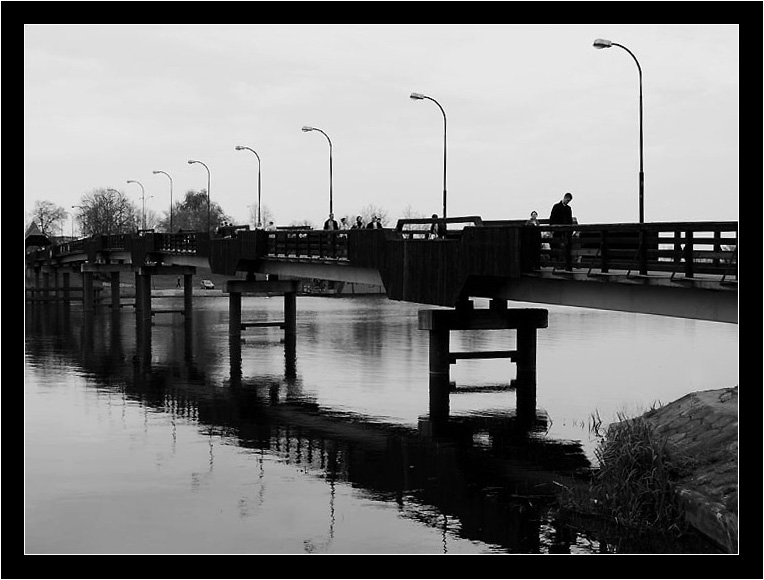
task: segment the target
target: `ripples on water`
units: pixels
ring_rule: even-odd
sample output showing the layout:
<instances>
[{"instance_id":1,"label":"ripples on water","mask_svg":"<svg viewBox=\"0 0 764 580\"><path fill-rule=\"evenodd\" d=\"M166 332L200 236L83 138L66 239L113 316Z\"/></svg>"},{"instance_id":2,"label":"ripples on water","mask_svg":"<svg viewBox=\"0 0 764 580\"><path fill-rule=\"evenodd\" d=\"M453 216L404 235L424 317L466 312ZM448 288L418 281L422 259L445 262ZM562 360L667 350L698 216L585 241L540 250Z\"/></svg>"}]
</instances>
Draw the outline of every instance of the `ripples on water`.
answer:
<instances>
[{"instance_id":1,"label":"ripples on water","mask_svg":"<svg viewBox=\"0 0 764 580\"><path fill-rule=\"evenodd\" d=\"M632 416L693 391L737 385L737 326L640 315L556 307L549 309L549 328L538 330L538 414L532 429L517 423L514 392L506 389L515 372L509 361L460 361L450 369L458 390L450 396L450 418L446 425L434 424L428 417L428 336L417 328L417 306L376 296L347 298L298 297L298 338L294 356L287 356L280 329L247 329L240 344L228 338L228 301L223 298L196 298L190 326L177 314L156 315L154 326L144 327L126 307L116 315L106 309L86 317L79 306L38 306L27 308L25 347L25 544L27 553L527 553L608 551L608 545L558 526L545 511L554 478L591 462L596 441L587 427L594 412L607 422L622 414ZM498 350L514 348L513 331L452 332L452 350ZM244 320L279 320L282 316L282 298L243 298ZM176 299L154 299L155 307L169 307Z\"/></svg>"}]
</instances>

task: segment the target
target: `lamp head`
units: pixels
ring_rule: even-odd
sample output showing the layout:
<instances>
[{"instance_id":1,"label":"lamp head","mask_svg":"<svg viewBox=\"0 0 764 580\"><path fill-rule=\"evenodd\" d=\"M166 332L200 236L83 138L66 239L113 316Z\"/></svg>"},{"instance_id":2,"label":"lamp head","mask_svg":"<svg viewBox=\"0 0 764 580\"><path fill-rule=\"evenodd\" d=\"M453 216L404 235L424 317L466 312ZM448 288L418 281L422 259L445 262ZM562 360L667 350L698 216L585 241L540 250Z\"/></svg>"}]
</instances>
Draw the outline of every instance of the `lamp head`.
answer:
<instances>
[{"instance_id":1,"label":"lamp head","mask_svg":"<svg viewBox=\"0 0 764 580\"><path fill-rule=\"evenodd\" d=\"M192 164L197 162L198 161L192 160L188 160L188 164Z\"/></svg>"},{"instance_id":2,"label":"lamp head","mask_svg":"<svg viewBox=\"0 0 764 580\"><path fill-rule=\"evenodd\" d=\"M425 95L419 93L413 92L410 94L410 98L416 100L421 100L426 98Z\"/></svg>"},{"instance_id":3,"label":"lamp head","mask_svg":"<svg viewBox=\"0 0 764 580\"><path fill-rule=\"evenodd\" d=\"M159 171L155 170L151 172L154 174L157 174L161 172Z\"/></svg>"},{"instance_id":4,"label":"lamp head","mask_svg":"<svg viewBox=\"0 0 764 580\"><path fill-rule=\"evenodd\" d=\"M610 48L612 45L612 41L599 38L601 39L595 39L593 44L594 48L601 49L606 48Z\"/></svg>"},{"instance_id":5,"label":"lamp head","mask_svg":"<svg viewBox=\"0 0 764 580\"><path fill-rule=\"evenodd\" d=\"M236 151L244 149L244 147L239 145L238 144L235 148Z\"/></svg>"},{"instance_id":6,"label":"lamp head","mask_svg":"<svg viewBox=\"0 0 764 580\"><path fill-rule=\"evenodd\" d=\"M313 131L314 129L313 127L305 126L303 126L301 130L304 132L306 132Z\"/></svg>"}]
</instances>

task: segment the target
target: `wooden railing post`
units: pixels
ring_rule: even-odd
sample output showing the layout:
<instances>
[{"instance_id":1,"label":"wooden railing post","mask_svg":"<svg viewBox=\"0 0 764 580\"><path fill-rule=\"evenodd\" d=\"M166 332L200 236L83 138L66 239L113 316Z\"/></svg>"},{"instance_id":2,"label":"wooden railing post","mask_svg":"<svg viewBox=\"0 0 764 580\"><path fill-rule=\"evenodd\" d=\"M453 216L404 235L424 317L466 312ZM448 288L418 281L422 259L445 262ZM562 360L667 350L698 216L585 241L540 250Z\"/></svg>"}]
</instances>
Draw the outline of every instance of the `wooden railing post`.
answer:
<instances>
[{"instance_id":1,"label":"wooden railing post","mask_svg":"<svg viewBox=\"0 0 764 580\"><path fill-rule=\"evenodd\" d=\"M693 232L691 229L687 229L685 233L685 245L684 249L685 269L685 277L690 278L694 277L693 262L694 249L693 248L694 241L693 240Z\"/></svg>"},{"instance_id":2,"label":"wooden railing post","mask_svg":"<svg viewBox=\"0 0 764 580\"><path fill-rule=\"evenodd\" d=\"M647 275L647 253L648 249L647 242L648 238L647 233L644 227L640 227L639 232L639 247L639 269L640 275Z\"/></svg>"}]
</instances>

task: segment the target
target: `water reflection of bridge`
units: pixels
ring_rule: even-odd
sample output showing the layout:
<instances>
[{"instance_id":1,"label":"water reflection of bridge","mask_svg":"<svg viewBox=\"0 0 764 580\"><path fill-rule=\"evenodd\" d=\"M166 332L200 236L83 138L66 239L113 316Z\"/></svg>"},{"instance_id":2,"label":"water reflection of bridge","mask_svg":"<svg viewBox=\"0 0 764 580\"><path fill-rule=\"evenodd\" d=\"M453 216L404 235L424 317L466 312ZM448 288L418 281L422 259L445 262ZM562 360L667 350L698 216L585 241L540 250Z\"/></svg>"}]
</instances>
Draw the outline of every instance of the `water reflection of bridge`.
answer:
<instances>
[{"instance_id":1,"label":"water reflection of bridge","mask_svg":"<svg viewBox=\"0 0 764 580\"><path fill-rule=\"evenodd\" d=\"M453 532L457 530L462 537L500 546L506 551L527 553L542 550L541 544L548 541L544 510L552 498L553 482L589 465L578 442L554 441L543 436L548 420L539 412L531 423L512 414L477 417L421 418L417 427L381 423L365 417L321 407L302 396L293 356L285 356L283 377L242 375L240 344L230 343L230 376L223 388L212 388L189 343L202 338L184 331L184 345L164 355L160 363L154 362L151 325L122 324L124 314L88 313L62 305L37 306L29 311L28 323L36 329L34 336L57 337L56 353L129 399L172 416L197 423L202 432L236 441L240 446L268 454L326 480L329 486L345 481L373 499L396 503L401 514ZM33 341L27 340L27 352L30 357L42 356Z\"/></svg>"}]
</instances>

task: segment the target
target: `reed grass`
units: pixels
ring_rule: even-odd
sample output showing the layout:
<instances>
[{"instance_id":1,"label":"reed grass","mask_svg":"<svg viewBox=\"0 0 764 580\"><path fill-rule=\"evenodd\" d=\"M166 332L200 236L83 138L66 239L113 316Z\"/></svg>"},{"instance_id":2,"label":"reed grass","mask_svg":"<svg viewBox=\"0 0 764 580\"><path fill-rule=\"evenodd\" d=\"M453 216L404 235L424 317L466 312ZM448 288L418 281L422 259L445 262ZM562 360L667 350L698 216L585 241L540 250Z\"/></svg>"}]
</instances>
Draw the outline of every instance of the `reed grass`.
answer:
<instances>
[{"instance_id":1,"label":"reed grass","mask_svg":"<svg viewBox=\"0 0 764 580\"><path fill-rule=\"evenodd\" d=\"M561 507L578 514L583 514L636 533L643 532L682 533L687 529L682 508L675 492L675 483L690 467L690 460L668 451L666 438L657 434L651 424L640 417L633 419L619 417L619 421L604 428L599 415L595 413L590 419L590 429L601 438L595 451L598 467L594 469L587 484L564 487L560 497Z\"/></svg>"}]
</instances>

